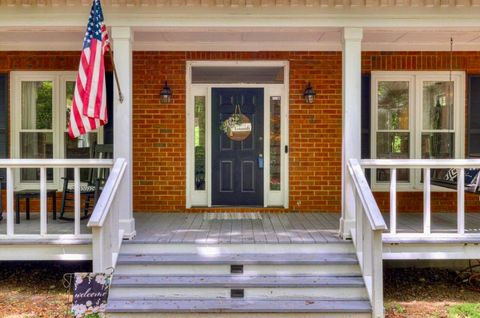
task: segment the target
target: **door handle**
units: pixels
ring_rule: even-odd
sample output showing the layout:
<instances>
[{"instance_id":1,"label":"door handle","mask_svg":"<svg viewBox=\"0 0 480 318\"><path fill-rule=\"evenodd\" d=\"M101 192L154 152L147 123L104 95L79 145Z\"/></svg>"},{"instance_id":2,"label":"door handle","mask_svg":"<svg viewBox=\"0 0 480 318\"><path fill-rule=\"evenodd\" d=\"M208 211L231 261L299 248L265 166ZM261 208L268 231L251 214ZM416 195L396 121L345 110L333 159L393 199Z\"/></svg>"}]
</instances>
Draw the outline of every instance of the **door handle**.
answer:
<instances>
[{"instance_id":1,"label":"door handle","mask_svg":"<svg viewBox=\"0 0 480 318\"><path fill-rule=\"evenodd\" d=\"M259 169L263 169L264 167L264 161L263 154L259 154L258 159L258 167Z\"/></svg>"}]
</instances>

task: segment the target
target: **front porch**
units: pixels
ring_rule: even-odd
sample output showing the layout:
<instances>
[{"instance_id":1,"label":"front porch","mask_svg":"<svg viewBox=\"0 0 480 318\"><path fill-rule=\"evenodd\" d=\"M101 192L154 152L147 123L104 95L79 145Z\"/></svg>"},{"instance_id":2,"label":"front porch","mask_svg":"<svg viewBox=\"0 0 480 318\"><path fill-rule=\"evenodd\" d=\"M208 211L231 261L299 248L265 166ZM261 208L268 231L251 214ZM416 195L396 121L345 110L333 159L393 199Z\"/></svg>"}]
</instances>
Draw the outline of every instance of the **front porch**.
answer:
<instances>
[{"instance_id":1,"label":"front porch","mask_svg":"<svg viewBox=\"0 0 480 318\"><path fill-rule=\"evenodd\" d=\"M137 233L136 237L125 243L200 244L288 244L294 243L303 244L317 244L333 242L337 243L345 241L339 236L339 224L340 214L320 212L300 213L291 212L281 213L264 213L260 212L250 213L144 213L134 213ZM400 243L410 236L410 240L426 238L423 234L423 213L400 213L397 217L397 238L388 235L388 231L385 231L384 244ZM7 238L7 219L0 221L0 244L13 244L18 241L18 237L35 235L38 244L47 243L51 240L39 238L40 230L40 213L31 213L31 220L26 220L23 212L20 224L15 224L15 232L17 237ZM431 226L432 236L453 234L457 232L457 215L453 213L432 213ZM63 236L71 236L74 231L74 222L62 220L52 220L50 212L47 224L48 234L59 239ZM465 213L465 234L470 235L480 234L480 213ZM85 235L91 235L92 231L87 225L88 220L80 220L80 234ZM465 237L462 243L480 243L480 237ZM442 239L442 243L459 243L460 238L446 238ZM388 213L382 213L385 220L388 225L390 218Z\"/></svg>"}]
</instances>

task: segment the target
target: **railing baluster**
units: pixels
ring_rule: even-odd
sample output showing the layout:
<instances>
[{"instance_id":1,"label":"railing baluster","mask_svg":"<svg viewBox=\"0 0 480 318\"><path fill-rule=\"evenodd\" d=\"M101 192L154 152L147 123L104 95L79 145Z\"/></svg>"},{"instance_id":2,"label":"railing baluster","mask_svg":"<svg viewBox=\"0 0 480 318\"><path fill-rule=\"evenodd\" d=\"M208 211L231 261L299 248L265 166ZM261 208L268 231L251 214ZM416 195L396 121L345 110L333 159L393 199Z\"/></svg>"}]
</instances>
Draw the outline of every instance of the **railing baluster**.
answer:
<instances>
[{"instance_id":1,"label":"railing baluster","mask_svg":"<svg viewBox=\"0 0 480 318\"><path fill-rule=\"evenodd\" d=\"M397 179L397 170L396 168L392 168L390 173L391 177L390 184L390 233L392 234L396 234L397 230L397 206L396 199L397 193L396 189Z\"/></svg>"},{"instance_id":2,"label":"railing baluster","mask_svg":"<svg viewBox=\"0 0 480 318\"><path fill-rule=\"evenodd\" d=\"M424 168L424 221L423 219L424 227L424 234L431 234L431 194L430 173L430 168Z\"/></svg>"},{"instance_id":3,"label":"railing baluster","mask_svg":"<svg viewBox=\"0 0 480 318\"><path fill-rule=\"evenodd\" d=\"M356 242L357 250L360 254L363 253L363 247L362 243L363 237L363 226L362 228L363 222L363 207L359 196L356 190L355 192L356 206L356 236Z\"/></svg>"},{"instance_id":4,"label":"railing baluster","mask_svg":"<svg viewBox=\"0 0 480 318\"><path fill-rule=\"evenodd\" d=\"M383 245L382 238L382 232L377 230L378 231L372 231L372 297L372 309L374 318L384 317L383 298L383 260L382 249Z\"/></svg>"},{"instance_id":5,"label":"railing baluster","mask_svg":"<svg viewBox=\"0 0 480 318\"><path fill-rule=\"evenodd\" d=\"M47 233L47 187L46 168L41 166L40 171L40 234L42 235L46 235Z\"/></svg>"},{"instance_id":6,"label":"railing baluster","mask_svg":"<svg viewBox=\"0 0 480 318\"><path fill-rule=\"evenodd\" d=\"M14 175L13 168L9 167L7 169L7 191L6 195L7 203L7 235L9 236L13 236L14 234L14 179Z\"/></svg>"},{"instance_id":7,"label":"railing baluster","mask_svg":"<svg viewBox=\"0 0 480 318\"><path fill-rule=\"evenodd\" d=\"M465 195L464 191L465 187L464 181L465 181L465 168L461 168L457 170L457 225L457 233L463 235L465 232Z\"/></svg>"},{"instance_id":8,"label":"railing baluster","mask_svg":"<svg viewBox=\"0 0 480 318\"><path fill-rule=\"evenodd\" d=\"M80 224L81 226L80 219L81 197L80 186L80 168L76 167L74 169L74 234L79 236L81 231Z\"/></svg>"},{"instance_id":9,"label":"railing baluster","mask_svg":"<svg viewBox=\"0 0 480 318\"><path fill-rule=\"evenodd\" d=\"M363 253L364 257L363 272L364 272L366 276L368 276L372 277L372 231L368 220L365 216L363 219L363 237L364 245Z\"/></svg>"}]
</instances>

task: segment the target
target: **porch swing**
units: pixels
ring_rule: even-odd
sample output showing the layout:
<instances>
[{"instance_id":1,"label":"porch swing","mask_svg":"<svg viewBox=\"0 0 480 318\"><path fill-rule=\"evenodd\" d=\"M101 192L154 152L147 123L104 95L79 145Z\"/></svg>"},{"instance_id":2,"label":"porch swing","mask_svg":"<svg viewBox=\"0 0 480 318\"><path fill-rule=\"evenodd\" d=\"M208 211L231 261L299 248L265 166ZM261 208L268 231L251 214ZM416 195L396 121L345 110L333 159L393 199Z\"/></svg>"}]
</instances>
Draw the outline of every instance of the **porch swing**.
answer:
<instances>
[{"instance_id":1,"label":"porch swing","mask_svg":"<svg viewBox=\"0 0 480 318\"><path fill-rule=\"evenodd\" d=\"M456 168L452 168L448 169L431 169L431 184L437 186L445 188L454 189L458 189L458 172ZM464 178L464 191L472 193L480 193L480 169L465 169ZM453 108L451 89L452 78L453 42L453 38L450 38L450 58L449 81L447 97L443 106L438 97L434 110L436 116L440 117L441 108L445 106L445 105ZM449 109L447 113L447 122L450 126L450 116L451 110Z\"/></svg>"}]
</instances>

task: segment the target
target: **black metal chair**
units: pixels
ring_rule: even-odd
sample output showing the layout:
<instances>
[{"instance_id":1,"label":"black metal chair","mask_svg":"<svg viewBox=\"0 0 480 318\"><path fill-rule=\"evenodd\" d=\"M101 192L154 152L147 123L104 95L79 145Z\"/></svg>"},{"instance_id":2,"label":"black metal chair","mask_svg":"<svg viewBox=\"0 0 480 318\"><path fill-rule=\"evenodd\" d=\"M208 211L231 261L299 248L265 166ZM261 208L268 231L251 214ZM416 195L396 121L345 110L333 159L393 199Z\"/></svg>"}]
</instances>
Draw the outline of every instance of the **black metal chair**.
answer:
<instances>
[{"instance_id":1,"label":"black metal chair","mask_svg":"<svg viewBox=\"0 0 480 318\"><path fill-rule=\"evenodd\" d=\"M90 168L88 172L88 178L85 180L80 180L81 182L80 193L83 200L83 215L81 219L88 218L99 197L105 183L108 178L109 172L109 168ZM66 216L66 208L71 208L71 211L74 211L74 181L66 176L63 180L63 190L60 217L58 218L65 220L74 220L74 218ZM92 158L99 159L113 159L113 145L109 144L98 144L93 147L93 153ZM67 203L71 201L71 205Z\"/></svg>"}]
</instances>

